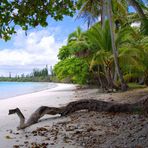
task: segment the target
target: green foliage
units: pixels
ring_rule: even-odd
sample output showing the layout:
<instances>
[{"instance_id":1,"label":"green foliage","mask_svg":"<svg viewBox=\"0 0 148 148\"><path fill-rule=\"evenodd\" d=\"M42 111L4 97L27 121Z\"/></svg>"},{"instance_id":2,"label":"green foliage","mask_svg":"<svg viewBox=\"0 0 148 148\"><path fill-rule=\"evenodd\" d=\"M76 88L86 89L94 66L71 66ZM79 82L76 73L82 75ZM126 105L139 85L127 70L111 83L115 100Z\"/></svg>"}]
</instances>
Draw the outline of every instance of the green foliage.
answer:
<instances>
[{"instance_id":1,"label":"green foliage","mask_svg":"<svg viewBox=\"0 0 148 148\"><path fill-rule=\"evenodd\" d=\"M10 39L11 35L16 32L15 31L16 25L17 25L21 26L23 30L28 30L30 26L31 27L35 27L39 25L43 26L41 27L45 27L48 25L47 18L49 16L56 20L62 20L64 15L70 16L74 16L73 15L76 9L75 4L76 6L76 1L74 0L73 1L69 0L51 0L47 1L41 0L10 0L1 0L0 5L0 37L1 37L5 40L6 40Z\"/></svg>"},{"instance_id":2,"label":"green foliage","mask_svg":"<svg viewBox=\"0 0 148 148\"><path fill-rule=\"evenodd\" d=\"M62 81L71 82L81 84L86 84L89 78L89 67L87 63L87 60L83 58L83 59L79 57L81 54L82 58L85 54L86 57L86 54L89 49L89 44L86 40L86 37L85 32L82 31L80 27L78 27L75 31L68 36L68 42L66 46L62 46L62 48L60 48L58 55L58 57L61 61L57 63L54 67L54 72L57 78Z\"/></svg>"},{"instance_id":3,"label":"green foliage","mask_svg":"<svg viewBox=\"0 0 148 148\"><path fill-rule=\"evenodd\" d=\"M145 88L147 86L144 85L140 85L136 83L128 83L129 88L132 89Z\"/></svg>"},{"instance_id":4,"label":"green foliage","mask_svg":"<svg viewBox=\"0 0 148 148\"><path fill-rule=\"evenodd\" d=\"M34 77L47 77L48 75L48 70L49 69L45 68L41 70L37 69L33 69L32 77L33 76Z\"/></svg>"},{"instance_id":5,"label":"green foliage","mask_svg":"<svg viewBox=\"0 0 148 148\"><path fill-rule=\"evenodd\" d=\"M76 42L72 42L69 44L70 48L69 48L71 52L71 54L75 54L82 51L86 52L84 51L89 50L89 46L90 47L88 43L85 41L78 41Z\"/></svg>"},{"instance_id":6,"label":"green foliage","mask_svg":"<svg viewBox=\"0 0 148 148\"><path fill-rule=\"evenodd\" d=\"M106 21L103 28L101 26L98 22L88 30L84 32L82 32L79 27L74 33L69 34L69 41L67 45L62 47L59 51L58 57L61 61L55 66L54 70L57 77L61 80L67 79L73 82L81 84L88 82L88 77L92 79L91 74L87 72L89 68L93 73L95 78L98 72L95 67L100 67L100 74L108 79L109 75L113 76L115 71L114 62L112 51L111 38L109 27L109 23L110 22ZM147 36L142 36L137 28L133 28L127 25L122 27L121 27L116 31L115 38L115 42L116 46L119 50L118 56L120 65L123 71L124 77L127 82L135 81L138 77L142 77L148 68L147 52L148 42ZM79 62L83 60L84 63L87 63L87 70L80 70L79 66ZM78 55L88 53L86 57L82 56L76 56ZM79 57L84 57L82 58ZM83 71L83 76L82 74Z\"/></svg>"},{"instance_id":7,"label":"green foliage","mask_svg":"<svg viewBox=\"0 0 148 148\"><path fill-rule=\"evenodd\" d=\"M89 72L88 70L88 66L85 60L77 58L73 58L75 57L71 58L68 58L61 61L54 66L54 71L55 75L59 78L58 79L62 80L68 78L72 81L71 82L77 83L80 84L86 84L86 83L88 79Z\"/></svg>"},{"instance_id":8,"label":"green foliage","mask_svg":"<svg viewBox=\"0 0 148 148\"><path fill-rule=\"evenodd\" d=\"M58 59L63 60L69 57L70 57L71 53L70 50L70 46L66 45L68 46L63 46L59 49L58 58Z\"/></svg>"},{"instance_id":9,"label":"green foliage","mask_svg":"<svg viewBox=\"0 0 148 148\"><path fill-rule=\"evenodd\" d=\"M106 67L107 66L107 62L109 62L109 60L112 64L113 58L112 53L111 38L110 34L109 25L108 21L106 21L104 27L102 28L100 24L96 24L90 28L91 29L87 31L88 41L92 44L90 45L94 45L91 48L93 55L92 59L90 63L90 69L94 68L93 67L93 66L98 65L98 64Z\"/></svg>"},{"instance_id":10,"label":"green foliage","mask_svg":"<svg viewBox=\"0 0 148 148\"><path fill-rule=\"evenodd\" d=\"M87 23L88 27L89 28L93 23L97 21L99 15L101 10L100 4L102 4L98 1L100 0L78 0L77 6L79 11L78 16L76 17L81 18L83 18L84 22Z\"/></svg>"},{"instance_id":11,"label":"green foliage","mask_svg":"<svg viewBox=\"0 0 148 148\"><path fill-rule=\"evenodd\" d=\"M34 77L30 76L21 77L15 76L17 77L10 77L12 78L6 77L0 77L0 81L16 82L50 82L50 77L49 76L47 77L41 77L43 76L38 77Z\"/></svg>"},{"instance_id":12,"label":"green foliage","mask_svg":"<svg viewBox=\"0 0 148 148\"><path fill-rule=\"evenodd\" d=\"M110 51L112 50L111 43L111 38L109 26L109 22L107 21L106 20L104 27L102 28L100 24L96 24L89 29L87 33L88 39L93 45L94 43L96 47L97 45L97 51L100 50Z\"/></svg>"},{"instance_id":13,"label":"green foliage","mask_svg":"<svg viewBox=\"0 0 148 148\"><path fill-rule=\"evenodd\" d=\"M84 40L84 33L80 27L79 27L75 30L77 31L75 31L70 34L69 33L68 39L68 43L72 42L73 41L78 41L82 40L80 41Z\"/></svg>"}]
</instances>

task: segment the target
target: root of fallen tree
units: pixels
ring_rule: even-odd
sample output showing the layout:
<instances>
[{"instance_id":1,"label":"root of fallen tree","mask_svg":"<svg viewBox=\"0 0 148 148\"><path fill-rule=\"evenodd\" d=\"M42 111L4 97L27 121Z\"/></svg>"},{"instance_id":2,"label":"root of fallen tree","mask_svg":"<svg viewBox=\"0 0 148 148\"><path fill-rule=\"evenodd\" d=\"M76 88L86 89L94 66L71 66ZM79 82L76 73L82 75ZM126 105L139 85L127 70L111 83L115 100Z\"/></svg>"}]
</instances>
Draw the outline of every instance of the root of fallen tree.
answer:
<instances>
[{"instance_id":1,"label":"root of fallen tree","mask_svg":"<svg viewBox=\"0 0 148 148\"><path fill-rule=\"evenodd\" d=\"M62 107L52 107L42 106L37 109L29 118L25 123L25 118L19 108L9 110L9 115L12 114L17 114L20 120L20 125L19 123L18 130L23 129L38 122L40 118L44 116L45 114L54 115L59 114L62 116L66 116L72 113L77 111L84 110L100 112L138 112L136 111L148 113L148 96L145 96L137 102L132 104L128 103L120 103L108 102L97 100L91 99L87 99L71 102L67 105Z\"/></svg>"}]
</instances>

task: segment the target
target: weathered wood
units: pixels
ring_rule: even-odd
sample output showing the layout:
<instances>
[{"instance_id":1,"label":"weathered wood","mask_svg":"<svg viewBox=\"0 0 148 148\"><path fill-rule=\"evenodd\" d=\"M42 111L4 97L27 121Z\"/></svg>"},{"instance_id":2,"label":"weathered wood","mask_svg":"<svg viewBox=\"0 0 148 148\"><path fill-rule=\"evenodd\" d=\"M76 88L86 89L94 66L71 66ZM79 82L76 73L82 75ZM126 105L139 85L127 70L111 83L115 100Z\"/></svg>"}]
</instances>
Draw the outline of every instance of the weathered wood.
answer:
<instances>
[{"instance_id":1,"label":"weathered wood","mask_svg":"<svg viewBox=\"0 0 148 148\"><path fill-rule=\"evenodd\" d=\"M20 123L18 127L18 131L19 129L23 129L29 126L38 122L40 118L44 116L46 114L54 115L59 114L62 116L66 116L74 112L81 110L95 111L100 112L104 111L105 112L133 112L138 111L147 112L148 114L148 96L146 96L141 99L141 100L137 102L132 104L128 103L122 103L124 104L119 103L109 102L97 100L91 99L78 100L78 101L71 102L67 105L62 107L52 107L42 106L37 109L29 118L25 123L25 118L19 108L9 110L9 115L17 113L17 114L20 119Z\"/></svg>"},{"instance_id":2,"label":"weathered wood","mask_svg":"<svg viewBox=\"0 0 148 148\"><path fill-rule=\"evenodd\" d=\"M17 126L18 131L19 129L23 129L29 126L38 122L38 120L46 114L55 115L61 113L63 111L61 106L61 108L52 107L43 106L39 107L35 112L34 111L26 122L25 124L25 118L23 114L22 113L19 108L9 110L9 115L14 114L16 113L18 116L20 120L20 123L18 127Z\"/></svg>"}]
</instances>

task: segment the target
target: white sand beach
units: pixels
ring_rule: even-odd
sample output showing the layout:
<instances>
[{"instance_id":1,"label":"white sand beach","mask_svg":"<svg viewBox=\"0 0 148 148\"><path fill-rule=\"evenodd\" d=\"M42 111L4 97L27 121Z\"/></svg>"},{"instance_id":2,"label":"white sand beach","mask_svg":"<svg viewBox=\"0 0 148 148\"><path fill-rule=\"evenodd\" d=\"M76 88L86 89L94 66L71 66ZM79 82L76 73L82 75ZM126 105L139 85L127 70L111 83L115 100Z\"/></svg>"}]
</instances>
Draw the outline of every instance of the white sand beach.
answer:
<instances>
[{"instance_id":1,"label":"white sand beach","mask_svg":"<svg viewBox=\"0 0 148 148\"><path fill-rule=\"evenodd\" d=\"M120 113L90 112L84 111L76 112L72 114L67 117L51 116L44 116L39 123L38 123L26 128L26 129L17 131L17 127L19 123L19 118L15 115L8 115L8 110L14 108L19 107L24 114L27 119L38 107L43 106L52 106L57 107L66 104L71 101L81 99L96 99L108 101L125 102L134 102L138 100L143 96L148 95L148 88L144 89L134 90L130 90L124 93L116 93L100 94L97 89L78 89L76 85L68 84L58 84L58 86L54 88L30 94L15 97L3 100L0 100L0 148L96 148L125 147L144 148L148 147L148 120L147 116L139 114L125 113Z\"/></svg>"},{"instance_id":2,"label":"white sand beach","mask_svg":"<svg viewBox=\"0 0 148 148\"><path fill-rule=\"evenodd\" d=\"M38 107L43 106L58 106L69 102L73 100L74 98L74 90L76 89L75 85L69 84L58 84L58 86L54 88L47 90L42 91L29 94L27 94L15 97L2 100L0 100L0 147L3 148L11 148L16 144L20 142L17 142L15 137L10 135L9 131L17 132L16 128L19 123L19 119L18 119L17 115L8 115L8 113L9 109L13 109L17 107L21 109L21 110L24 114L26 118L30 116L32 112L34 112ZM46 123L44 122L50 122L50 120L48 121L42 122L41 122L26 129L21 131L22 133L22 137L18 140L22 141L24 140L23 135L26 131L30 131L34 129L39 126L46 125ZM54 120L53 123L50 124L54 124ZM48 117L43 117L46 118Z\"/></svg>"}]
</instances>

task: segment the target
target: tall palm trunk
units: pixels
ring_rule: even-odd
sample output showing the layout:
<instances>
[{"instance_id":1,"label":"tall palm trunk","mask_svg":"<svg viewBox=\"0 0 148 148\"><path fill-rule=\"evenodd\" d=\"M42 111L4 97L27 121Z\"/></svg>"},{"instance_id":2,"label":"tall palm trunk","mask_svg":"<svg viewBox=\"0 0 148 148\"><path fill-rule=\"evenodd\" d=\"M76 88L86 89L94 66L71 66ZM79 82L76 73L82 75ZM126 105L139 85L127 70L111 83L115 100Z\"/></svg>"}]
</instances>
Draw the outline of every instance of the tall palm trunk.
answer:
<instances>
[{"instance_id":1,"label":"tall palm trunk","mask_svg":"<svg viewBox=\"0 0 148 148\"><path fill-rule=\"evenodd\" d=\"M101 2L102 4L102 8L101 17L101 21L102 29L104 27L106 14L107 12L106 4L106 0L102 0Z\"/></svg>"},{"instance_id":2,"label":"tall palm trunk","mask_svg":"<svg viewBox=\"0 0 148 148\"><path fill-rule=\"evenodd\" d=\"M112 15L112 9L111 0L108 0L107 3L108 13L107 14L109 21L110 28L111 38L113 52L114 60L117 72L118 75L121 83L121 89L122 91L126 91L127 89L127 85L124 80L123 75L120 69L118 58L118 51L115 44L114 33Z\"/></svg>"}]
</instances>

